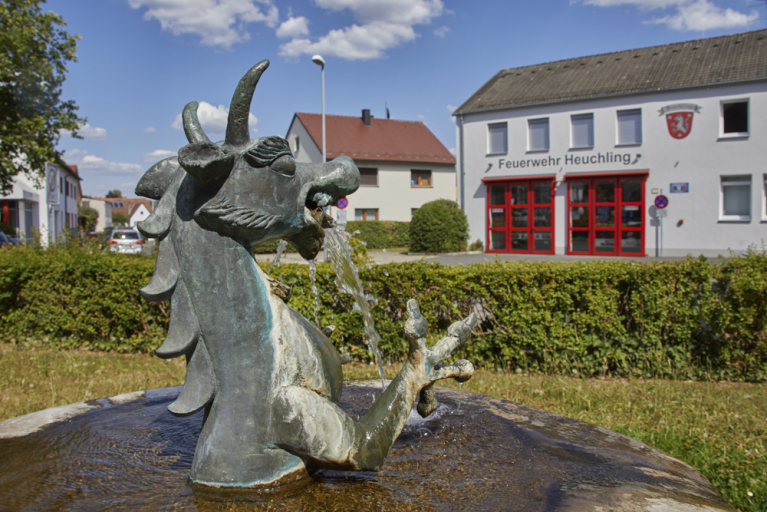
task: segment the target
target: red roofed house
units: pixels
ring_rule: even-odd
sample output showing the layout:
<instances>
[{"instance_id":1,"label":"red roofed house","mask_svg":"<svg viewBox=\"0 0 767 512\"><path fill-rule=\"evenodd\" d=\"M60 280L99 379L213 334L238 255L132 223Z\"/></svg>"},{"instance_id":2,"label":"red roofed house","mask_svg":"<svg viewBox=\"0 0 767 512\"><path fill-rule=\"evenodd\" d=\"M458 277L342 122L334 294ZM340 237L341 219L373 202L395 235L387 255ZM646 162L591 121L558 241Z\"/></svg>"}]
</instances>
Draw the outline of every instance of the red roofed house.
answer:
<instances>
[{"instance_id":1,"label":"red roofed house","mask_svg":"<svg viewBox=\"0 0 767 512\"><path fill-rule=\"evenodd\" d=\"M455 158L422 122L406 121L373 118L366 108L360 117L326 115L326 148L328 161L342 155L350 156L359 168L361 181L359 190L348 198L348 220L377 220L410 221L412 212L425 203L438 199L456 200ZM286 136L297 162L322 162L322 116L318 114L296 113ZM334 207L330 213L335 217L337 212Z\"/></svg>"}]
</instances>

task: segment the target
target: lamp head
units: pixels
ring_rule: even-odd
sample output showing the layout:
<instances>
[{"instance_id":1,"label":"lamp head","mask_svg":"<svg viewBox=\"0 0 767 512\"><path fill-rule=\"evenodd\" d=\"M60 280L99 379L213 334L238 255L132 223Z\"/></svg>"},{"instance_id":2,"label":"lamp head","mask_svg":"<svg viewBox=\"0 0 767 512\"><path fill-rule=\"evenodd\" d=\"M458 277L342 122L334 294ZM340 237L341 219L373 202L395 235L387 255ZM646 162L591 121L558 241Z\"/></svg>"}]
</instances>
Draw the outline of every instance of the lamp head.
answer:
<instances>
[{"instance_id":1,"label":"lamp head","mask_svg":"<svg viewBox=\"0 0 767 512\"><path fill-rule=\"evenodd\" d=\"M312 57L312 61L316 64L322 66L324 69L325 62L322 56L318 54L317 54Z\"/></svg>"}]
</instances>

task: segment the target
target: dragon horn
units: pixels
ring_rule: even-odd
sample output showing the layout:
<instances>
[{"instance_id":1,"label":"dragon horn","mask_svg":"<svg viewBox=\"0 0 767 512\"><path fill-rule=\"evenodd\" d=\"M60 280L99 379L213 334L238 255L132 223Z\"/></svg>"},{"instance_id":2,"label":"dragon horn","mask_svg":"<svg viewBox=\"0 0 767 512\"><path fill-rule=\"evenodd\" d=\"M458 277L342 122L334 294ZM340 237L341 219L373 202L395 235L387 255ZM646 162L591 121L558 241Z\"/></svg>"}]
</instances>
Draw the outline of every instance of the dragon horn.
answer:
<instances>
[{"instance_id":1,"label":"dragon horn","mask_svg":"<svg viewBox=\"0 0 767 512\"><path fill-rule=\"evenodd\" d=\"M243 77L240 81L232 97L228 118L225 140L226 143L233 146L241 146L250 141L248 121L251 102L255 88L263 72L269 65L269 60L264 60L251 68Z\"/></svg>"},{"instance_id":2,"label":"dragon horn","mask_svg":"<svg viewBox=\"0 0 767 512\"><path fill-rule=\"evenodd\" d=\"M198 120L197 113L198 103L194 101L187 104L184 108L182 116L185 135L190 143L211 142L204 132Z\"/></svg>"}]
</instances>

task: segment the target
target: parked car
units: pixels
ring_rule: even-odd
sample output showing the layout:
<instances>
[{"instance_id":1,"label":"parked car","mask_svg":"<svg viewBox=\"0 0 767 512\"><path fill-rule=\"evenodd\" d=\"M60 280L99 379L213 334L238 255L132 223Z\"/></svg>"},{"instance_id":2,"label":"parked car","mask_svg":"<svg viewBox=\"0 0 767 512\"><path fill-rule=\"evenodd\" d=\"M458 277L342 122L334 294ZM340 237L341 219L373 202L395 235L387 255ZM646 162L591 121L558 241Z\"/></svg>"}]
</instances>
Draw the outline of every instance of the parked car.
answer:
<instances>
[{"instance_id":1,"label":"parked car","mask_svg":"<svg viewBox=\"0 0 767 512\"><path fill-rule=\"evenodd\" d=\"M110 249L112 251L127 254L141 254L143 248L144 240L140 233L134 229L130 228L118 228L113 231L109 241Z\"/></svg>"},{"instance_id":2,"label":"parked car","mask_svg":"<svg viewBox=\"0 0 767 512\"><path fill-rule=\"evenodd\" d=\"M19 242L17 238L10 237L1 231L0 232L0 247L5 246L11 246L18 245Z\"/></svg>"}]
</instances>

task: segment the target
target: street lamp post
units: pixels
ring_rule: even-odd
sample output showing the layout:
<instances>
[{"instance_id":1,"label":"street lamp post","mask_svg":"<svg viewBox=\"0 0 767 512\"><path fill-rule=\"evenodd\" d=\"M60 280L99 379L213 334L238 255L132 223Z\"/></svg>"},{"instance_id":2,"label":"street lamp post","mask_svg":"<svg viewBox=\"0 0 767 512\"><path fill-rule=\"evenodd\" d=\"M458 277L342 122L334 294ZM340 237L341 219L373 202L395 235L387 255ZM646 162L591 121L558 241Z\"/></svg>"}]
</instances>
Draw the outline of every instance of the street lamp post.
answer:
<instances>
[{"instance_id":1,"label":"street lamp post","mask_svg":"<svg viewBox=\"0 0 767 512\"><path fill-rule=\"evenodd\" d=\"M317 54L312 57L312 61L316 64L321 66L322 102L322 160L324 164L327 160L326 147L326 131L325 108L325 93L324 72L325 62L322 56ZM324 261L327 262L328 258L327 248L323 247L323 251Z\"/></svg>"},{"instance_id":2,"label":"street lamp post","mask_svg":"<svg viewBox=\"0 0 767 512\"><path fill-rule=\"evenodd\" d=\"M321 55L317 54L312 57L312 61L316 64L321 66L322 97L322 155L323 163L327 161L326 148L326 132L325 109L325 95L324 72L325 61Z\"/></svg>"}]
</instances>

